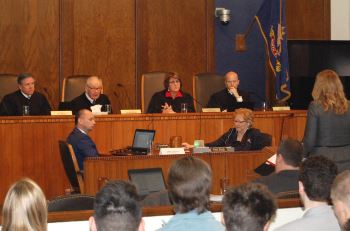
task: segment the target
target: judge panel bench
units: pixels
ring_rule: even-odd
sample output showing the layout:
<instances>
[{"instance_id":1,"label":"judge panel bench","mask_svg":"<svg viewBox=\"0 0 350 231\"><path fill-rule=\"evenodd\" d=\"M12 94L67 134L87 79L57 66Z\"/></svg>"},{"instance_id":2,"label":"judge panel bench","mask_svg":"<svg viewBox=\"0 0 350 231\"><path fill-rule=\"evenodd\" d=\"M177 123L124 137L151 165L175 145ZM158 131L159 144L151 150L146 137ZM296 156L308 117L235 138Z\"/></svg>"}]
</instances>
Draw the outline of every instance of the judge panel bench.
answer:
<instances>
[{"instance_id":1,"label":"judge panel bench","mask_svg":"<svg viewBox=\"0 0 350 231\"><path fill-rule=\"evenodd\" d=\"M58 140L65 140L67 136L74 127L74 116L29 116L27 117L0 117L0 161L2 165L0 169L0 176L2 180L2 187L0 187L0 204L2 204L7 191L11 184L22 177L30 177L40 185L48 199L64 194L65 190L70 187L64 171L59 152ZM114 115L97 116L95 129L89 134L95 142L100 153L107 153L113 149L124 148L132 143L135 128L152 129L156 130L155 144L168 144L171 136L181 136L183 141L191 143L196 139L202 139L206 141L211 141L217 138L233 126L233 119L234 113L187 113L166 115L160 114ZM306 120L306 111L255 111L254 116L254 126L264 132L272 135L273 146L277 146L281 138L292 137L301 140L303 136ZM100 160L91 160L95 165L85 170L87 191L93 194L98 188L98 178L104 177L114 179L114 177L126 179L127 173L122 171L129 165L123 165L119 167L111 165L115 159L122 158L127 163L134 162L134 167L141 168L160 164L148 156L134 157L102 157L108 159ZM249 180L252 169L243 169L242 164L237 163L234 168L228 165L236 161L230 157L238 153L204 154L200 157L210 163L213 170L214 179L213 192L217 192L219 188L217 181L224 175L232 179L230 183L234 185ZM255 152L256 158L248 153L239 155L247 156L249 168L257 167L258 163L272 152L263 150ZM165 176L167 167L171 162L172 156L166 158L158 156L154 159L166 160L163 171ZM149 164L150 159L153 164Z\"/></svg>"}]
</instances>

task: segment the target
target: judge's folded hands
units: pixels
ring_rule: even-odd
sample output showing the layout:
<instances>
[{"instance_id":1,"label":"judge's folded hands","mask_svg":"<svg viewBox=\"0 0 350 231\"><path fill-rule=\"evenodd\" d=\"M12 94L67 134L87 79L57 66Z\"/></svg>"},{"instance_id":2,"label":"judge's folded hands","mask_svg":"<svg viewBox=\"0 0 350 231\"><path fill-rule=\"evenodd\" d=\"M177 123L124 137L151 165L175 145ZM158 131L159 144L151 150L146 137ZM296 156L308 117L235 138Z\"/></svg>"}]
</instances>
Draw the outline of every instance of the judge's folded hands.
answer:
<instances>
[{"instance_id":1,"label":"judge's folded hands","mask_svg":"<svg viewBox=\"0 0 350 231\"><path fill-rule=\"evenodd\" d=\"M162 113L175 113L172 108L172 106L167 104L166 102L163 106L162 104Z\"/></svg>"},{"instance_id":2,"label":"judge's folded hands","mask_svg":"<svg viewBox=\"0 0 350 231\"><path fill-rule=\"evenodd\" d=\"M194 147L194 145L192 145L186 142L184 142L181 144L185 149L189 149Z\"/></svg>"}]
</instances>

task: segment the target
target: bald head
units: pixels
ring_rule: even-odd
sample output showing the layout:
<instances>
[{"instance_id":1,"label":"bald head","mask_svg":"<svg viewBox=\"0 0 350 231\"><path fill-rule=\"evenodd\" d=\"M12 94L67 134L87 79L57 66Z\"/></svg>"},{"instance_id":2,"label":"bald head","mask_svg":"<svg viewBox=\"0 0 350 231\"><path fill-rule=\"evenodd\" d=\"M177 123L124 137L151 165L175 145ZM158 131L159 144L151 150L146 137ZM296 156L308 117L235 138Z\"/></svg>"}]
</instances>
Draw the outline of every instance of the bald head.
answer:
<instances>
[{"instance_id":1,"label":"bald head","mask_svg":"<svg viewBox=\"0 0 350 231\"><path fill-rule=\"evenodd\" d=\"M228 90L237 89L239 84L239 78L237 73L233 71L229 71L231 72L227 72L225 76L225 84Z\"/></svg>"},{"instance_id":2,"label":"bald head","mask_svg":"<svg viewBox=\"0 0 350 231\"><path fill-rule=\"evenodd\" d=\"M91 99L96 100L100 96L102 89L102 81L99 77L95 76L92 76L88 78L86 82L86 87L85 89L86 93Z\"/></svg>"}]
</instances>

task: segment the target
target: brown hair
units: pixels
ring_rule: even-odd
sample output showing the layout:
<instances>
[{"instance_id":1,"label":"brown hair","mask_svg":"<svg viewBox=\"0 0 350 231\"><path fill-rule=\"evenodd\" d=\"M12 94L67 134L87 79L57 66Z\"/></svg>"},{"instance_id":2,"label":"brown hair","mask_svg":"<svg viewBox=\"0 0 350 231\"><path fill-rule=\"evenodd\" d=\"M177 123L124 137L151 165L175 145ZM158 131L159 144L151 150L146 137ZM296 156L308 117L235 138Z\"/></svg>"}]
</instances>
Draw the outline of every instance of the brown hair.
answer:
<instances>
[{"instance_id":1,"label":"brown hair","mask_svg":"<svg viewBox=\"0 0 350 231\"><path fill-rule=\"evenodd\" d=\"M179 77L178 73L174 72L168 72L166 78L164 80L163 84L165 89L168 89L169 87L169 82L171 78L179 80L180 84L180 88L182 86L182 82L180 77Z\"/></svg>"},{"instance_id":2,"label":"brown hair","mask_svg":"<svg viewBox=\"0 0 350 231\"><path fill-rule=\"evenodd\" d=\"M344 91L343 86L338 75L335 71L331 70L323 70L317 74L316 79L312 93L312 97L316 103L322 106L324 111L333 110L337 114L344 114L348 109L348 101L345 95Z\"/></svg>"},{"instance_id":3,"label":"brown hair","mask_svg":"<svg viewBox=\"0 0 350 231\"><path fill-rule=\"evenodd\" d=\"M5 201L3 206L2 217L2 231L10 231L14 230L29 231L47 231L47 205L45 197L42 191L38 185L34 182L27 178L25 178L20 180L11 186L6 196Z\"/></svg>"},{"instance_id":4,"label":"brown hair","mask_svg":"<svg viewBox=\"0 0 350 231\"><path fill-rule=\"evenodd\" d=\"M331 196L332 200L336 200L341 201L349 208L350 208L350 170L345 170L345 171L337 175L333 183L331 191Z\"/></svg>"},{"instance_id":5,"label":"brown hair","mask_svg":"<svg viewBox=\"0 0 350 231\"><path fill-rule=\"evenodd\" d=\"M235 116L239 114L242 115L244 120L249 123L249 127L252 127L253 123L253 111L249 109L245 108L240 108L235 110Z\"/></svg>"},{"instance_id":6,"label":"brown hair","mask_svg":"<svg viewBox=\"0 0 350 231\"><path fill-rule=\"evenodd\" d=\"M168 179L169 189L170 195L172 199L175 204L175 208L177 212L184 213L188 212L192 210L196 209L197 213L201 213L207 210L209 206L209 197L212 180L212 173L210 168L207 163L200 159L189 156L177 160L173 162L169 170Z\"/></svg>"}]
</instances>

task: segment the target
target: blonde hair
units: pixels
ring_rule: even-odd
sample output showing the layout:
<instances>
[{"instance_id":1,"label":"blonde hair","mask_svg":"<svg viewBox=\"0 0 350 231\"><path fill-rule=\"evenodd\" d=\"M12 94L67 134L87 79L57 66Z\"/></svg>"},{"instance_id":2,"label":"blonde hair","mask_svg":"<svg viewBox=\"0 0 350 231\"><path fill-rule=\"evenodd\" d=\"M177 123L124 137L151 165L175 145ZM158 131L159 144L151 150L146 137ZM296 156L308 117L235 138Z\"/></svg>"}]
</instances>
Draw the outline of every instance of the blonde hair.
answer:
<instances>
[{"instance_id":1,"label":"blonde hair","mask_svg":"<svg viewBox=\"0 0 350 231\"><path fill-rule=\"evenodd\" d=\"M317 74L316 79L312 93L312 97L316 103L322 106L324 111L333 110L337 114L344 114L348 109L349 103L345 95L344 91L343 86L337 73L331 70L323 70Z\"/></svg>"},{"instance_id":2,"label":"blonde hair","mask_svg":"<svg viewBox=\"0 0 350 231\"><path fill-rule=\"evenodd\" d=\"M45 197L42 191L38 185L33 181L27 178L25 178L18 181L10 187L5 199L3 207L2 216L2 231L47 231L47 205Z\"/></svg>"},{"instance_id":3,"label":"blonde hair","mask_svg":"<svg viewBox=\"0 0 350 231\"><path fill-rule=\"evenodd\" d=\"M253 111L249 109L245 108L239 108L235 110L235 116L239 115L238 114L242 115L244 120L249 123L249 127L252 127L253 123Z\"/></svg>"},{"instance_id":4,"label":"blonde hair","mask_svg":"<svg viewBox=\"0 0 350 231\"><path fill-rule=\"evenodd\" d=\"M331 196L332 200L342 201L349 209L350 207L350 170L347 170L343 172L339 174L338 174L333 183L331 190Z\"/></svg>"}]
</instances>

